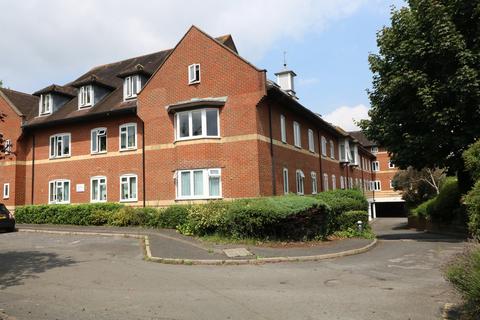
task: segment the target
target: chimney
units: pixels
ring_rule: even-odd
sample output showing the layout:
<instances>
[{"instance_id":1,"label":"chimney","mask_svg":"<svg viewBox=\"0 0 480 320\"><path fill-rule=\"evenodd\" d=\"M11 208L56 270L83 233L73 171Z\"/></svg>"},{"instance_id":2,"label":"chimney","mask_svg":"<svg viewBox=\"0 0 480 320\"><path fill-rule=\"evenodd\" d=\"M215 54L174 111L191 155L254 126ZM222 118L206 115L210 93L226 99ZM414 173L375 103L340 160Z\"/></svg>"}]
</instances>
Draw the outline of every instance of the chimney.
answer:
<instances>
[{"instance_id":1,"label":"chimney","mask_svg":"<svg viewBox=\"0 0 480 320\"><path fill-rule=\"evenodd\" d=\"M296 76L295 72L294 72L290 70L284 70L282 71L274 74L277 76L277 83L280 87L283 90L293 97L293 98L298 99L295 92L294 87L294 77Z\"/></svg>"}]
</instances>

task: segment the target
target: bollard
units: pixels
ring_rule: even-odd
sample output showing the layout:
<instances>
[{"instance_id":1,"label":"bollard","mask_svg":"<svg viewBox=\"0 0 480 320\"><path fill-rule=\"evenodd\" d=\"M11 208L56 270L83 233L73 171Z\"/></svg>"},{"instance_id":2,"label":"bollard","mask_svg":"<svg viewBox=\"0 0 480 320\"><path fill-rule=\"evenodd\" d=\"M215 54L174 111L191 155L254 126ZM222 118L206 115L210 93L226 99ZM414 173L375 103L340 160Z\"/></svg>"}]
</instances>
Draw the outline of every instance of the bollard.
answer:
<instances>
[{"instance_id":1,"label":"bollard","mask_svg":"<svg viewBox=\"0 0 480 320\"><path fill-rule=\"evenodd\" d=\"M363 231L363 222L361 221L357 221L357 229L359 233L362 233Z\"/></svg>"}]
</instances>

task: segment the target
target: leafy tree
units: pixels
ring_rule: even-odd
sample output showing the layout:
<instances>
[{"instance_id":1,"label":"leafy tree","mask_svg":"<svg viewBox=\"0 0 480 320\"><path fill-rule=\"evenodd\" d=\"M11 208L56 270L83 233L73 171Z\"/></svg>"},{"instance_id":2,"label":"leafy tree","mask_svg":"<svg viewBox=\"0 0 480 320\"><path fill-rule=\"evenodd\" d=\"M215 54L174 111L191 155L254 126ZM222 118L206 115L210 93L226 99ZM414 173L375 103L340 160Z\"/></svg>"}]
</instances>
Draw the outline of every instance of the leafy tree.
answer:
<instances>
[{"instance_id":1,"label":"leafy tree","mask_svg":"<svg viewBox=\"0 0 480 320\"><path fill-rule=\"evenodd\" d=\"M371 120L361 121L360 125L370 139L387 148L395 164L403 169L411 166L419 170L423 168L446 168L452 173L456 173L464 192L470 185L461 155L480 135L480 0L408 0L408 7L392 10L391 26L385 27L377 34L378 54L370 54L369 59L370 67L373 73L373 89L368 92L372 107L369 113Z\"/></svg>"},{"instance_id":2,"label":"leafy tree","mask_svg":"<svg viewBox=\"0 0 480 320\"><path fill-rule=\"evenodd\" d=\"M478 140L478 141L471 145L463 154L463 158L465 162L465 166L468 171L469 171L474 181L480 180L480 140Z\"/></svg>"},{"instance_id":3,"label":"leafy tree","mask_svg":"<svg viewBox=\"0 0 480 320\"><path fill-rule=\"evenodd\" d=\"M402 197L407 203L408 207L414 207L427 200L432 198L440 193L440 183L444 180L445 176L444 170L438 169L433 170L426 168L421 170L417 170L410 166L407 170L402 170L396 173L392 180L392 185L396 191L401 191Z\"/></svg>"}]
</instances>

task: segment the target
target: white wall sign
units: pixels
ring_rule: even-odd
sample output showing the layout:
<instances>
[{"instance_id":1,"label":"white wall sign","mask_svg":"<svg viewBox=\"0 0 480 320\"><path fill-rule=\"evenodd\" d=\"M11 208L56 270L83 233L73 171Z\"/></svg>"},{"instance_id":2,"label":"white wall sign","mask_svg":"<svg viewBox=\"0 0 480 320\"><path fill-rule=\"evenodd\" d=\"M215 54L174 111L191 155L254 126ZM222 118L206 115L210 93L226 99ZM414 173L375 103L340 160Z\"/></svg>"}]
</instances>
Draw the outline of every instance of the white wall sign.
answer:
<instances>
[{"instance_id":1,"label":"white wall sign","mask_svg":"<svg viewBox=\"0 0 480 320\"><path fill-rule=\"evenodd\" d=\"M76 192L85 192L85 184L76 184Z\"/></svg>"}]
</instances>

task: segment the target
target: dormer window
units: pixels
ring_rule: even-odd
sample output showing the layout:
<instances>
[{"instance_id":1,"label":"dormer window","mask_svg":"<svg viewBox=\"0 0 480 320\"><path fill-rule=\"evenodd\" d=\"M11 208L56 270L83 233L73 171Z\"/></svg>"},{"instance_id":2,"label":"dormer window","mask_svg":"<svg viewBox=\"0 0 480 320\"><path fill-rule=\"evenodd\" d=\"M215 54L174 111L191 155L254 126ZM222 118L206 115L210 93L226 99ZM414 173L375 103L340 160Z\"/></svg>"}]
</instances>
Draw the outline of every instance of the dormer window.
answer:
<instances>
[{"instance_id":1,"label":"dormer window","mask_svg":"<svg viewBox=\"0 0 480 320\"><path fill-rule=\"evenodd\" d=\"M40 100L39 111L40 116L45 115L51 114L52 112L52 98L51 94L43 94L40 96Z\"/></svg>"},{"instance_id":2,"label":"dormer window","mask_svg":"<svg viewBox=\"0 0 480 320\"><path fill-rule=\"evenodd\" d=\"M124 79L124 100L133 99L131 98L136 98L141 88L141 81L140 76L136 75L131 75L133 76L129 76Z\"/></svg>"},{"instance_id":3,"label":"dormer window","mask_svg":"<svg viewBox=\"0 0 480 320\"><path fill-rule=\"evenodd\" d=\"M200 82L200 64L192 64L191 66L190 64L188 68L189 84L195 84Z\"/></svg>"},{"instance_id":4,"label":"dormer window","mask_svg":"<svg viewBox=\"0 0 480 320\"><path fill-rule=\"evenodd\" d=\"M87 108L92 106L93 104L93 89L92 85L85 85L87 86L83 86L80 88L79 97L79 109Z\"/></svg>"}]
</instances>

